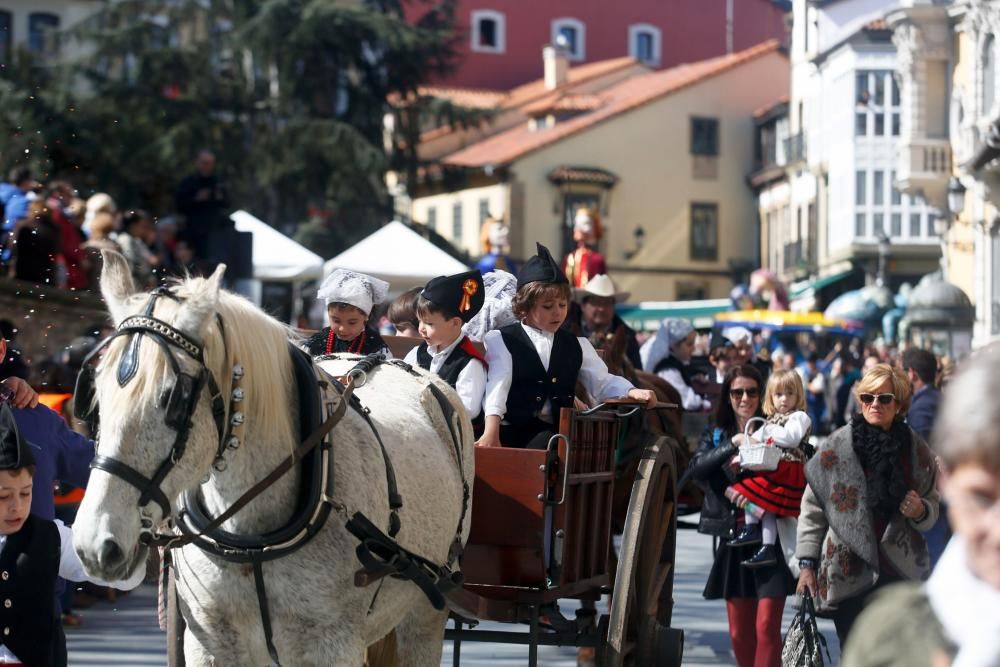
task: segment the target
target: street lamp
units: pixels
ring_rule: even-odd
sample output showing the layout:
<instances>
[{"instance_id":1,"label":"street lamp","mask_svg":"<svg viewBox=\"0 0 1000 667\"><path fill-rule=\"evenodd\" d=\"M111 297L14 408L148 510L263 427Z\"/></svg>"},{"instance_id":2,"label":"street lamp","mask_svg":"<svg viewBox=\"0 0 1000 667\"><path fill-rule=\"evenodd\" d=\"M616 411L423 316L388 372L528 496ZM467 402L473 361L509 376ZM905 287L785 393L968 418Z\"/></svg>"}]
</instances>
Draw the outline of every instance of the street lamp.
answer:
<instances>
[{"instance_id":1,"label":"street lamp","mask_svg":"<svg viewBox=\"0 0 1000 667\"><path fill-rule=\"evenodd\" d=\"M966 188L958 178L953 176L948 182L947 198L949 209L952 216L956 219L962 210L964 209L965 201Z\"/></svg>"},{"instance_id":2,"label":"street lamp","mask_svg":"<svg viewBox=\"0 0 1000 667\"><path fill-rule=\"evenodd\" d=\"M889 257L891 253L891 243L890 239L882 229L878 234L878 266L877 271L876 284L881 287L885 286L886 271Z\"/></svg>"},{"instance_id":3,"label":"street lamp","mask_svg":"<svg viewBox=\"0 0 1000 667\"><path fill-rule=\"evenodd\" d=\"M939 236L941 247L941 269L942 279L947 279L948 259L947 255L948 245L948 231L952 222L957 222L959 216L965 206L965 200L966 188L958 177L952 176L948 181L947 195L948 215L939 217L935 222L935 231Z\"/></svg>"},{"instance_id":4,"label":"street lamp","mask_svg":"<svg viewBox=\"0 0 1000 667\"><path fill-rule=\"evenodd\" d=\"M631 260L642 248L645 240L646 232L641 225L635 228L633 235L635 245L635 249L631 251L626 251L625 256L627 260Z\"/></svg>"}]
</instances>

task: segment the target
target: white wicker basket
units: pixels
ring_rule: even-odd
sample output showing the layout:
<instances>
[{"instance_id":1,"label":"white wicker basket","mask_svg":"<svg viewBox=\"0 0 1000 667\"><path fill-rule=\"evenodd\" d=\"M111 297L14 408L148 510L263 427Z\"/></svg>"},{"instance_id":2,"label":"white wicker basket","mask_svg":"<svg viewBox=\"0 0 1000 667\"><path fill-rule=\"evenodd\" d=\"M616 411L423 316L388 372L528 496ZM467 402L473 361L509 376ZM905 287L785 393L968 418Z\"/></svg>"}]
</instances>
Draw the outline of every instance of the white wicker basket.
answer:
<instances>
[{"instance_id":1,"label":"white wicker basket","mask_svg":"<svg viewBox=\"0 0 1000 667\"><path fill-rule=\"evenodd\" d=\"M747 443L739 448L739 457L741 468L745 470L758 471L773 471L777 469L782 454L778 447L751 439L751 425L757 422L766 423L764 419L756 416L747 421L744 431Z\"/></svg>"}]
</instances>

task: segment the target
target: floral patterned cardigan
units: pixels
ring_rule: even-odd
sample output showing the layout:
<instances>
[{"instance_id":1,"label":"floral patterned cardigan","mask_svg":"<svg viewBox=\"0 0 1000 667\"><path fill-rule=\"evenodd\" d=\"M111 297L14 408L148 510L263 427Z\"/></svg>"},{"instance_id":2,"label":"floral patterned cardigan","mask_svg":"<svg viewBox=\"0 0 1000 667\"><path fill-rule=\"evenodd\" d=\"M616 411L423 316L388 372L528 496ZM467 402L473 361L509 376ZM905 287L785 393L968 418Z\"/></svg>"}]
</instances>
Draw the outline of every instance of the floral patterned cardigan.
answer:
<instances>
[{"instance_id":1,"label":"floral patterned cardigan","mask_svg":"<svg viewBox=\"0 0 1000 667\"><path fill-rule=\"evenodd\" d=\"M939 498L936 488L936 466L928 445L912 430L911 451L902 455L911 457L907 482L921 497L927 511L921 522L908 519L898 512L893 514L883 534L876 539L873 516L866 498L866 479L860 463L853 451L851 427L850 423L833 433L806 464L807 487L801 502L801 512L798 520L796 557L817 560L818 611L829 611L842 601L860 594L874 586L879 576L879 550L905 580L923 580L931 573L926 543L921 533L930 529L939 517Z\"/></svg>"}]
</instances>

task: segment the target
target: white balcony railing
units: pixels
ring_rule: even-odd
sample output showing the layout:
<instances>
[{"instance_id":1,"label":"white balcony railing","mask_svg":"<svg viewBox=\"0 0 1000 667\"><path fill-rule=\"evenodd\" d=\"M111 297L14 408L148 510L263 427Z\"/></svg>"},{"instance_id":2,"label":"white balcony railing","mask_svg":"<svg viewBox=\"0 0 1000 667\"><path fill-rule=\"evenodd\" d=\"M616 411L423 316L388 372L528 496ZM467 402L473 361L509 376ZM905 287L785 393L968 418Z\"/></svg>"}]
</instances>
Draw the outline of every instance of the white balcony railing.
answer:
<instances>
[{"instance_id":1,"label":"white balcony railing","mask_svg":"<svg viewBox=\"0 0 1000 667\"><path fill-rule=\"evenodd\" d=\"M898 186L901 190L914 194L922 194L926 200L934 205L942 206L944 202L936 202L946 191L948 180L952 173L952 163L951 146L947 139L914 138L901 144L898 149L896 158Z\"/></svg>"}]
</instances>

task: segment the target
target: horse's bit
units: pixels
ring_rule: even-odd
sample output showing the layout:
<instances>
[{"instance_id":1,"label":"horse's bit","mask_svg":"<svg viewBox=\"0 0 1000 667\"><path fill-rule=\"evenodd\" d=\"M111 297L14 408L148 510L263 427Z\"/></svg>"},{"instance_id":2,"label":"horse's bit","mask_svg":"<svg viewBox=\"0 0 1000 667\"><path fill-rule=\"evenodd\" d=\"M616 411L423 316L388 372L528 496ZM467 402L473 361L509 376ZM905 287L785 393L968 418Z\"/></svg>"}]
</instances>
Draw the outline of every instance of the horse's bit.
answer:
<instances>
[{"instance_id":1,"label":"horse's bit","mask_svg":"<svg viewBox=\"0 0 1000 667\"><path fill-rule=\"evenodd\" d=\"M75 393L78 416L90 426L96 435L99 424L94 389L95 370L91 362L111 341L120 336L129 337L128 343L117 368L117 379L120 386L126 386L137 374L140 345L145 337L157 343L163 351L175 376L175 382L160 398L159 407L165 411L165 424L177 432L170 451L151 477L147 477L130 466L110 456L96 455L90 467L104 471L123 480L140 491L138 503L142 509L152 500L160 506L163 520L171 516L171 503L160 487L165 477L184 455L198 401L206 384L210 392L211 408L219 439L215 462L216 469L224 469L223 455L226 449L239 447L239 441L231 435L233 427L242 424L243 417L233 406L243 398L242 390L234 390L228 411L233 415L227 424L225 402L213 373L205 365L203 345L200 341L153 316L157 298L165 297L178 301L183 300L167 287L161 287L152 292L142 314L128 317L118 325L116 332L104 339L85 359L77 380ZM199 364L200 368L194 375L184 372L171 348L177 348ZM243 376L243 369L237 364L233 371L234 382ZM216 315L225 348L225 332L221 316ZM150 521L143 511L145 524ZM144 525L147 532L152 525Z\"/></svg>"}]
</instances>

